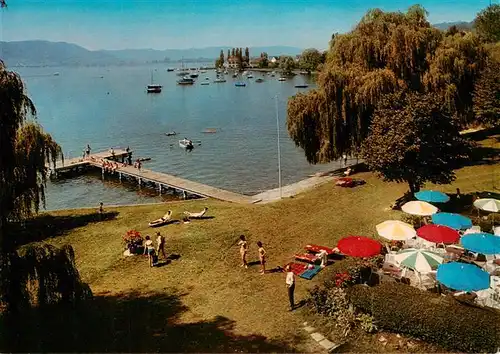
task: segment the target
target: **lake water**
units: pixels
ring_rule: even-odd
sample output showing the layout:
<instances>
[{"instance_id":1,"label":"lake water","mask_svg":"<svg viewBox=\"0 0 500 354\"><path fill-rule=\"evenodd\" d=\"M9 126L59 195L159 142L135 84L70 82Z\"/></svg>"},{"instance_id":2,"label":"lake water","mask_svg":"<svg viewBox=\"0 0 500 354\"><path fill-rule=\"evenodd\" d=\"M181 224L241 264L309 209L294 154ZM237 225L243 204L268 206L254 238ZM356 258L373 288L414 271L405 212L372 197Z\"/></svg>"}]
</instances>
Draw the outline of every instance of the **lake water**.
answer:
<instances>
[{"instance_id":1,"label":"lake water","mask_svg":"<svg viewBox=\"0 0 500 354\"><path fill-rule=\"evenodd\" d=\"M16 68L27 84L28 93L37 107L39 123L61 144L66 158L80 156L88 143L94 152L128 146L134 151L134 157L150 157L151 161L145 163L143 167L245 194L254 194L278 186L278 166L276 118L274 97L278 95L282 176L283 185L296 182L314 173L338 167L336 163L313 166L307 162L302 151L293 144L286 131L286 105L289 97L304 89L295 89L294 84L306 83L313 87L312 78L300 75L281 83L275 78L254 72L254 78L245 80L247 87L235 87L233 82L240 81L226 74L227 83L212 83L216 76L214 69L202 73L193 86L178 86L176 72L167 72L165 65L148 66L88 68ZM107 204L142 203L164 200L152 191L139 190L133 185L124 186L112 181L102 181L99 175L87 175L48 184L47 209L95 206L100 200ZM178 146L178 140L184 137L201 142L192 152L186 152ZM152 71L154 82L163 85L161 94L146 94L145 89L150 82ZM180 135L168 137L163 133L176 130ZM201 133L208 128L218 129L216 134ZM259 77L266 79L261 84L254 81ZM210 85L200 85L207 80Z\"/></svg>"}]
</instances>

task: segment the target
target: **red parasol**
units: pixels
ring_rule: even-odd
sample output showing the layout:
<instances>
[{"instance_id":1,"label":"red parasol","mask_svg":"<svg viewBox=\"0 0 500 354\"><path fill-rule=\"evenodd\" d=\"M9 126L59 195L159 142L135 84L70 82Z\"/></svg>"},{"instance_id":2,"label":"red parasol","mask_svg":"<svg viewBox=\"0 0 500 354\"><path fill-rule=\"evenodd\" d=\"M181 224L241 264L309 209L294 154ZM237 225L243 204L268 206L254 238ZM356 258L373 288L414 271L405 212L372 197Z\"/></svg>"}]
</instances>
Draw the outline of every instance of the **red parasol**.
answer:
<instances>
[{"instance_id":1,"label":"red parasol","mask_svg":"<svg viewBox=\"0 0 500 354\"><path fill-rule=\"evenodd\" d=\"M379 254L381 251L382 245L377 241L373 239L367 237L361 236L349 236L344 238L339 241L337 246L341 253L349 256L358 257L370 257Z\"/></svg>"},{"instance_id":2,"label":"red parasol","mask_svg":"<svg viewBox=\"0 0 500 354\"><path fill-rule=\"evenodd\" d=\"M458 231L446 226L438 225L434 224L430 224L419 228L417 231L417 236L422 238L428 241L436 243L441 243L450 244L457 243L460 238Z\"/></svg>"}]
</instances>

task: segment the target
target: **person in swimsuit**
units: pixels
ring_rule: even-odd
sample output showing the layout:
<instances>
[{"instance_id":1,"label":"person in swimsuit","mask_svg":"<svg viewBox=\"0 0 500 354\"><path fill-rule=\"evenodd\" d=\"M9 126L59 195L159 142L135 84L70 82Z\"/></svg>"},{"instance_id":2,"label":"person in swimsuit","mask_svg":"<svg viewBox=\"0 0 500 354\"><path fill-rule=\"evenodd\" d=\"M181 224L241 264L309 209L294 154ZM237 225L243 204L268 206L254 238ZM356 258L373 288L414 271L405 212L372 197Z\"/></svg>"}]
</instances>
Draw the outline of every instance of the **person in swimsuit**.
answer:
<instances>
[{"instance_id":1,"label":"person in swimsuit","mask_svg":"<svg viewBox=\"0 0 500 354\"><path fill-rule=\"evenodd\" d=\"M155 248L153 242L150 237L151 236L146 236L146 240L144 246L144 254L147 254L148 256L148 262L151 268L152 266L153 268L153 256L155 252Z\"/></svg>"},{"instance_id":2,"label":"person in swimsuit","mask_svg":"<svg viewBox=\"0 0 500 354\"><path fill-rule=\"evenodd\" d=\"M261 241L258 241L257 243L258 249L259 259L261 266L260 274L265 274L266 253L266 252Z\"/></svg>"},{"instance_id":3,"label":"person in swimsuit","mask_svg":"<svg viewBox=\"0 0 500 354\"><path fill-rule=\"evenodd\" d=\"M248 250L248 244L244 235L241 235L238 244L240 247L240 252L242 263L242 267L248 268L246 257Z\"/></svg>"}]
</instances>

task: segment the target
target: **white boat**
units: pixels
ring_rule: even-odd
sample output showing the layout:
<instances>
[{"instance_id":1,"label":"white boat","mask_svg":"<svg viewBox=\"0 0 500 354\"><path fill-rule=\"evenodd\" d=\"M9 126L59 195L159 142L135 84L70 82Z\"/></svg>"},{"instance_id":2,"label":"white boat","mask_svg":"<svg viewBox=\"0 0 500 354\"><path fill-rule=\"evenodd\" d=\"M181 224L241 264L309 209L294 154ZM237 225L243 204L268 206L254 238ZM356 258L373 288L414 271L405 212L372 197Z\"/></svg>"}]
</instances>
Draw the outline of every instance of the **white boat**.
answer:
<instances>
[{"instance_id":1,"label":"white boat","mask_svg":"<svg viewBox=\"0 0 500 354\"><path fill-rule=\"evenodd\" d=\"M281 77L277 80L280 81L286 81L286 78L282 77Z\"/></svg>"},{"instance_id":2,"label":"white boat","mask_svg":"<svg viewBox=\"0 0 500 354\"><path fill-rule=\"evenodd\" d=\"M218 77L220 78L216 78L214 81L214 83L221 83L226 82L226 79L222 78Z\"/></svg>"},{"instance_id":3,"label":"white boat","mask_svg":"<svg viewBox=\"0 0 500 354\"><path fill-rule=\"evenodd\" d=\"M186 149L193 149L194 146L193 145L192 141L186 138L179 140L179 146Z\"/></svg>"},{"instance_id":4,"label":"white boat","mask_svg":"<svg viewBox=\"0 0 500 354\"><path fill-rule=\"evenodd\" d=\"M151 71L151 84L147 85L147 93L161 93L162 87L161 85L157 84L153 84L153 74Z\"/></svg>"}]
</instances>

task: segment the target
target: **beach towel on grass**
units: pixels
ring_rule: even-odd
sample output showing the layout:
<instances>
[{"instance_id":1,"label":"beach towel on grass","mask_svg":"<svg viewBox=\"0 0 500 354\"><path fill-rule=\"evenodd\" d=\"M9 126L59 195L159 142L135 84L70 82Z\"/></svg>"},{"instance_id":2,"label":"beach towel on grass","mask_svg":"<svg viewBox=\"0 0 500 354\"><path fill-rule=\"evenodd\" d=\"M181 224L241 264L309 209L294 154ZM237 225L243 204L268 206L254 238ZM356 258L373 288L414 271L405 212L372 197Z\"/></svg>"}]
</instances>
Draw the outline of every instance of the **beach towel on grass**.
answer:
<instances>
[{"instance_id":1,"label":"beach towel on grass","mask_svg":"<svg viewBox=\"0 0 500 354\"><path fill-rule=\"evenodd\" d=\"M300 276L306 269L307 265L303 264L297 263L292 262L292 263L287 264L288 267L288 264L291 268L291 270L295 275ZM285 267L286 269L286 266Z\"/></svg>"},{"instance_id":2,"label":"beach towel on grass","mask_svg":"<svg viewBox=\"0 0 500 354\"><path fill-rule=\"evenodd\" d=\"M314 268L305 270L302 274L298 275L301 277L308 280L311 280L314 276L320 272L322 268L319 266L314 266Z\"/></svg>"}]
</instances>

